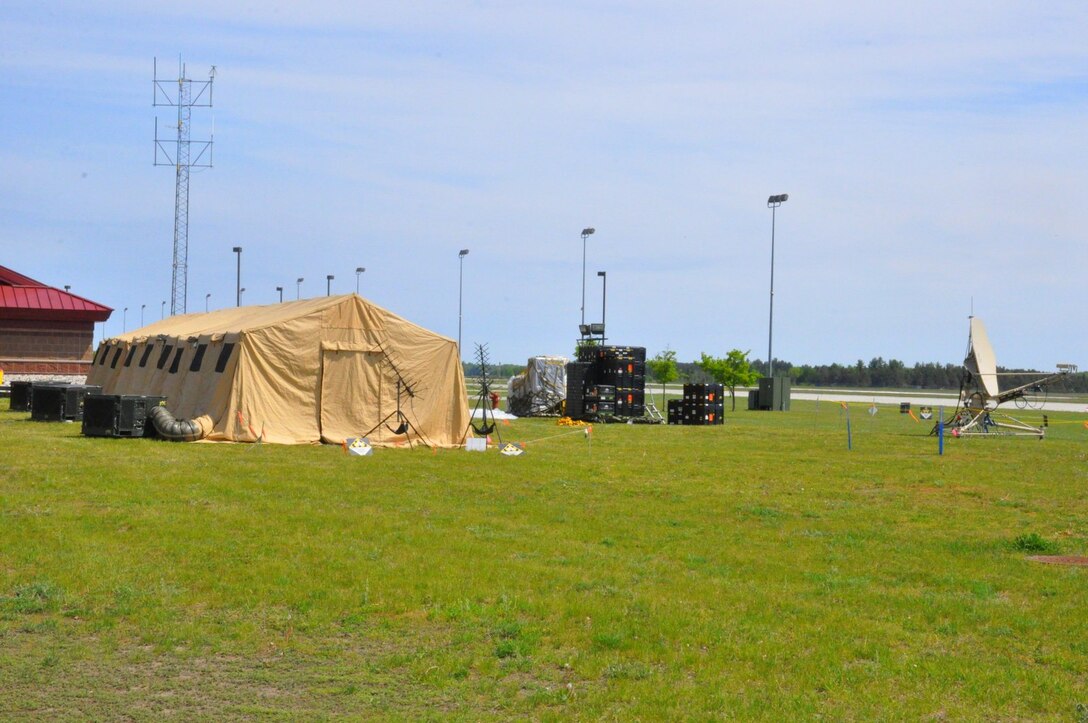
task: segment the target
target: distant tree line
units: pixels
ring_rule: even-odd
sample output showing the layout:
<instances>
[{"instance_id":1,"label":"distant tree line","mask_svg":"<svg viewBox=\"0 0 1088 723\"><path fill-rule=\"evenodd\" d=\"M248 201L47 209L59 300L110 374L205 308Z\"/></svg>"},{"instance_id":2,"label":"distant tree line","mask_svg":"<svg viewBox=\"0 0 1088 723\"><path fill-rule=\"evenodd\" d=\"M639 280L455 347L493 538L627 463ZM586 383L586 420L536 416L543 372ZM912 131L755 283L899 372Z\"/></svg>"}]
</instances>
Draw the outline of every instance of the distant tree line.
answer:
<instances>
[{"instance_id":1,"label":"distant tree line","mask_svg":"<svg viewBox=\"0 0 1088 723\"><path fill-rule=\"evenodd\" d=\"M899 360L876 357L867 362L860 360L853 364L795 365L785 360L775 359L774 366L777 372L788 368L794 384L824 387L882 388L959 389L963 371L962 364L927 362L908 366ZM1013 369L999 366L997 372L1011 376L1001 376L999 382L1003 390L1030 383L1046 372L1024 369ZM1088 373L1077 373L1066 377L1051 387L1053 391L1088 392ZM756 359L751 365L762 374L767 374L767 363Z\"/></svg>"},{"instance_id":2,"label":"distant tree line","mask_svg":"<svg viewBox=\"0 0 1088 723\"><path fill-rule=\"evenodd\" d=\"M909 367L899 360L877 357L866 363L862 359L851 365L838 364L808 365L795 366L787 361L776 359L774 365L777 370L789 369L793 384L825 387L890 388L959 389L962 376L962 365L935 362L917 363ZM752 364L764 375L767 371L766 362L757 361Z\"/></svg>"},{"instance_id":3,"label":"distant tree line","mask_svg":"<svg viewBox=\"0 0 1088 723\"><path fill-rule=\"evenodd\" d=\"M520 373L525 370L527 364L494 364L488 366L488 374L490 379L497 380L506 380L515 375ZM474 363L463 362L463 367L465 376L471 378L475 378L480 376L481 368L478 363Z\"/></svg>"},{"instance_id":4,"label":"distant tree line","mask_svg":"<svg viewBox=\"0 0 1088 723\"><path fill-rule=\"evenodd\" d=\"M877 357L866 363L862 359L851 365L837 363L818 365L795 365L786 360L774 359L775 372L780 374L787 368L794 385L826 387L873 388L910 388L959 390L962 376L962 365L930 362L908 366L899 360ZM1032 382L1045 372L1021 369L1011 369L998 366L998 373L1012 375L999 377L1001 389L1008 389ZM1066 377L1052 386L1050 390L1082 393L1088 392L1088 373L1081 372ZM708 375L694 362L678 362L679 381L697 383L710 381ZM762 360L753 360L751 366L763 376L767 375L767 363Z\"/></svg>"},{"instance_id":5,"label":"distant tree line","mask_svg":"<svg viewBox=\"0 0 1088 723\"><path fill-rule=\"evenodd\" d=\"M886 360L878 356L867 363L859 359L855 364L795 365L786 360L774 359L775 372L780 374L787 369L794 385L826 387L873 388L909 388L959 390L963 368L961 364L919 363L909 366L896 359ZM677 362L678 383L706 383L714 380L697 362ZM1007 389L1029 383L1043 373L1029 370L998 367L999 373L1011 373L1000 378L1001 389ZM1088 393L1088 373L1081 372L1067 377L1050 387L1051 391L1062 392ZM489 375L495 379L506 379L524 370L525 364L498 364L489 366ZM753 360L750 366L761 375L767 375L767 363L761 360ZM464 363L465 375L469 377L479 376L479 366L474 363Z\"/></svg>"}]
</instances>

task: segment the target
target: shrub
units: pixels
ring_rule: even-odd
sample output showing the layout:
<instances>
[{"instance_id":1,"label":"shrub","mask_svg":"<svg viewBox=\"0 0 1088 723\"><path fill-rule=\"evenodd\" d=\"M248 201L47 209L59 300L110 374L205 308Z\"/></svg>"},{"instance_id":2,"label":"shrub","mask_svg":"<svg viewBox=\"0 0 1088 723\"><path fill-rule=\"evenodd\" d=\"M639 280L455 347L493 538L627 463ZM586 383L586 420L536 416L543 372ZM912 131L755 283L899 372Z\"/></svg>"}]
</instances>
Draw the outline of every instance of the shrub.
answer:
<instances>
[{"instance_id":1,"label":"shrub","mask_svg":"<svg viewBox=\"0 0 1088 723\"><path fill-rule=\"evenodd\" d=\"M1015 550L1023 552L1054 554L1057 552L1057 546L1054 542L1044 539L1037 533L1032 532L1020 535L1015 538L1012 545Z\"/></svg>"},{"instance_id":2,"label":"shrub","mask_svg":"<svg viewBox=\"0 0 1088 723\"><path fill-rule=\"evenodd\" d=\"M47 581L36 581L17 588L12 596L5 601L5 607L16 613L27 614L38 613L55 610L64 596L63 590L52 583Z\"/></svg>"}]
</instances>

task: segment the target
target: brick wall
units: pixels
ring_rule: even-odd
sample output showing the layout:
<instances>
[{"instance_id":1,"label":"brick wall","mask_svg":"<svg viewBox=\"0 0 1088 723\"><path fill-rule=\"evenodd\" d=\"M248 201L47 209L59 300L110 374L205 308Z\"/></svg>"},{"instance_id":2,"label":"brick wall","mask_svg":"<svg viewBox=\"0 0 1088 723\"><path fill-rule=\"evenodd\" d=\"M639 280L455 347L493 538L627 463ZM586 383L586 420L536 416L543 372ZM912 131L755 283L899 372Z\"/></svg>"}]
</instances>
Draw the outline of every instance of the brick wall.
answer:
<instances>
[{"instance_id":1,"label":"brick wall","mask_svg":"<svg viewBox=\"0 0 1088 723\"><path fill-rule=\"evenodd\" d=\"M0 320L0 367L5 373L66 374L85 374L93 356L93 322L80 322Z\"/></svg>"}]
</instances>

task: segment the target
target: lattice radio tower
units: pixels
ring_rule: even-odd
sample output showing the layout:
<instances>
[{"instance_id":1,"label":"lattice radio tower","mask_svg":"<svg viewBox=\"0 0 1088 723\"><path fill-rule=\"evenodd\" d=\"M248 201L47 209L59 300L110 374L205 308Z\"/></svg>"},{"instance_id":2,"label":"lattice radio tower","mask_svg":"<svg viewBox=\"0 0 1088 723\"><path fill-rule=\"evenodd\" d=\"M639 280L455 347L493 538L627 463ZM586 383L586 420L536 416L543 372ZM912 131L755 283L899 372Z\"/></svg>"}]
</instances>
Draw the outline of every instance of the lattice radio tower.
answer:
<instances>
[{"instance_id":1,"label":"lattice radio tower","mask_svg":"<svg viewBox=\"0 0 1088 723\"><path fill-rule=\"evenodd\" d=\"M191 168L211 168L214 126L209 141L190 141L190 120L192 107L212 107L212 89L216 68L212 65L207 81L196 81L186 78L185 66L179 56L179 74L176 80L158 79L157 74L157 57L154 62L153 77L153 107L168 106L177 108L177 140L163 139L158 136L158 116L155 123L155 166L175 166L176 172L175 210L172 275L171 314L185 314L187 301L189 178Z\"/></svg>"}]
</instances>

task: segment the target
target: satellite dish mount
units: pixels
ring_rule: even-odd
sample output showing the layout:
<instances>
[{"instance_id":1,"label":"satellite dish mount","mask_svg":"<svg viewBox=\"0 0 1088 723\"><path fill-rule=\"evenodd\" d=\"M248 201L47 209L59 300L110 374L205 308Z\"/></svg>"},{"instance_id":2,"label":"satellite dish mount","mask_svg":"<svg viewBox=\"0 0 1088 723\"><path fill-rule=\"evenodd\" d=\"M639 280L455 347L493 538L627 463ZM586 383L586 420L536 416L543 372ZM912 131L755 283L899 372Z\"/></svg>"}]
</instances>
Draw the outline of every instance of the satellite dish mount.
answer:
<instances>
[{"instance_id":1,"label":"satellite dish mount","mask_svg":"<svg viewBox=\"0 0 1088 723\"><path fill-rule=\"evenodd\" d=\"M1036 426L996 410L1002 403L1013 402L1021 409L1033 405L1026 395L1043 391L1052 382L1078 370L1074 364L1058 364L1056 373L1038 374L1038 378L1008 390L1001 391L998 377L1007 374L997 371L996 357L981 319L971 316L968 347L964 362L958 404L949 426L952 436L966 436L986 434L997 434L1044 437L1045 426Z\"/></svg>"}]
</instances>

